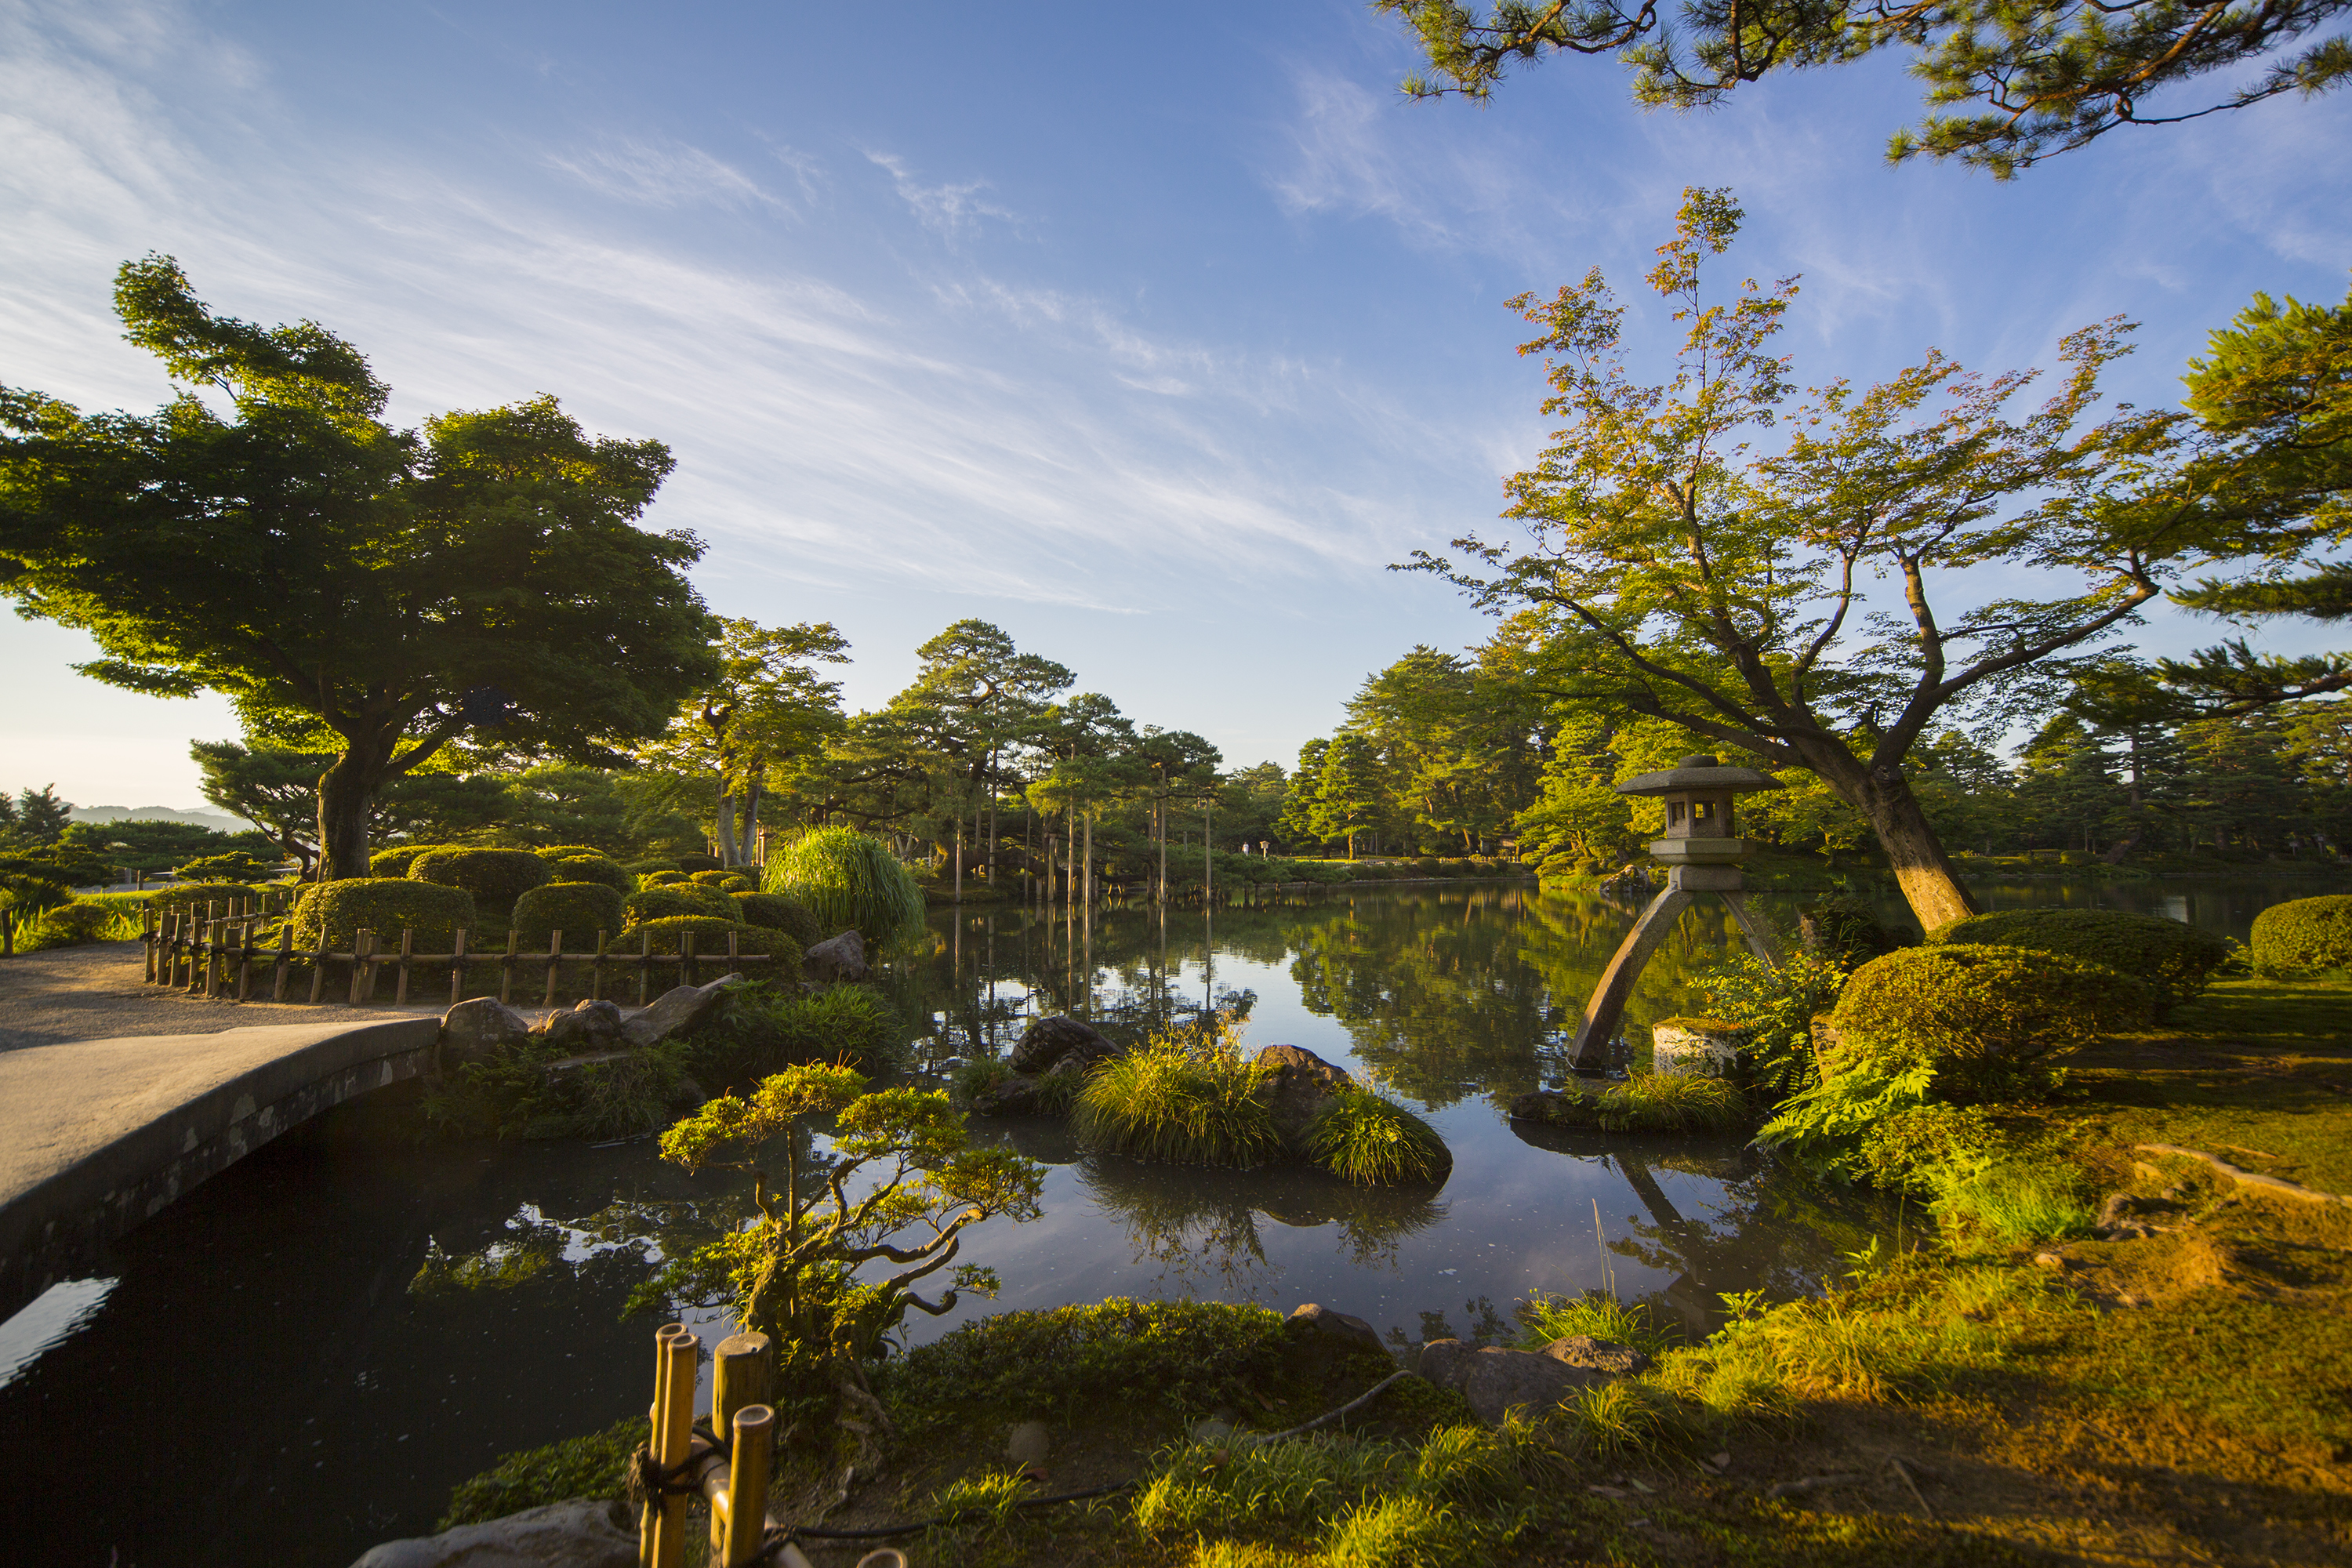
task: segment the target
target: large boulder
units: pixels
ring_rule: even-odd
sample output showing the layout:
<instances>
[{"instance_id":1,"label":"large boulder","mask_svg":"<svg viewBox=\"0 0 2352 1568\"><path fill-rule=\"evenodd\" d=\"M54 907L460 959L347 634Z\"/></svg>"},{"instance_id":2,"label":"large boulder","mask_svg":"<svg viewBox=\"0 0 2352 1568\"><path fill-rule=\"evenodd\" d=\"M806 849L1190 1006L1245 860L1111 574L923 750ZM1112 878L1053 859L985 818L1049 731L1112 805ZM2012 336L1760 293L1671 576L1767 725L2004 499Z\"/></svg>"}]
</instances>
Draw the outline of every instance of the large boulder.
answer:
<instances>
[{"instance_id":1,"label":"large boulder","mask_svg":"<svg viewBox=\"0 0 2352 1568\"><path fill-rule=\"evenodd\" d=\"M622 1037L627 1045L643 1047L691 1029L717 1007L727 990L744 983L741 974L730 974L700 986L681 985L667 992L645 1010L626 1019L622 1026Z\"/></svg>"},{"instance_id":2,"label":"large boulder","mask_svg":"<svg viewBox=\"0 0 2352 1568\"><path fill-rule=\"evenodd\" d=\"M858 931L852 928L806 948L803 957L803 978L820 983L864 981L869 973L863 940Z\"/></svg>"},{"instance_id":3,"label":"large boulder","mask_svg":"<svg viewBox=\"0 0 2352 1568\"><path fill-rule=\"evenodd\" d=\"M614 1051L625 1045L625 1020L619 1006L609 1000L583 1000L571 1011L551 1014L531 1032L535 1037L550 1046L561 1047L572 1056Z\"/></svg>"},{"instance_id":4,"label":"large boulder","mask_svg":"<svg viewBox=\"0 0 2352 1568\"><path fill-rule=\"evenodd\" d=\"M453 1073L462 1067L488 1060L498 1048L520 1044L529 1037L530 1026L524 1016L492 997L479 997L461 1002L445 1014L439 1037L441 1072Z\"/></svg>"},{"instance_id":5,"label":"large boulder","mask_svg":"<svg viewBox=\"0 0 2352 1568\"><path fill-rule=\"evenodd\" d=\"M397 1540L375 1545L355 1561L352 1568L636 1568L638 1544L635 1531L626 1527L625 1510L617 1503L582 1499L549 1505L427 1537Z\"/></svg>"},{"instance_id":6,"label":"large boulder","mask_svg":"<svg viewBox=\"0 0 2352 1568\"><path fill-rule=\"evenodd\" d=\"M1423 1347L1417 1371L1425 1380L1460 1393L1483 1422L1498 1425L1513 1408L1524 1408L1530 1416L1538 1416L1585 1389L1600 1385L1648 1365L1647 1358L1627 1348L1579 1336L1554 1342L1539 1352L1474 1345L1454 1339L1433 1341Z\"/></svg>"},{"instance_id":7,"label":"large boulder","mask_svg":"<svg viewBox=\"0 0 2352 1568\"><path fill-rule=\"evenodd\" d=\"M1384 1355L1388 1353L1376 1330L1368 1321L1310 1302L1296 1307L1286 1321L1287 1332L1339 1346Z\"/></svg>"},{"instance_id":8,"label":"large boulder","mask_svg":"<svg viewBox=\"0 0 2352 1568\"><path fill-rule=\"evenodd\" d=\"M1258 1052L1256 1062L1271 1070L1258 1093L1268 1100L1276 1129L1286 1144L1296 1147L1327 1097L1337 1090L1353 1087L1353 1079L1346 1070L1296 1045L1273 1045Z\"/></svg>"},{"instance_id":9,"label":"large boulder","mask_svg":"<svg viewBox=\"0 0 2352 1568\"><path fill-rule=\"evenodd\" d=\"M1025 1028L1007 1060L1015 1074L1044 1074L1075 1055L1082 1070L1120 1054L1120 1048L1084 1022L1063 1015L1038 1018Z\"/></svg>"}]
</instances>

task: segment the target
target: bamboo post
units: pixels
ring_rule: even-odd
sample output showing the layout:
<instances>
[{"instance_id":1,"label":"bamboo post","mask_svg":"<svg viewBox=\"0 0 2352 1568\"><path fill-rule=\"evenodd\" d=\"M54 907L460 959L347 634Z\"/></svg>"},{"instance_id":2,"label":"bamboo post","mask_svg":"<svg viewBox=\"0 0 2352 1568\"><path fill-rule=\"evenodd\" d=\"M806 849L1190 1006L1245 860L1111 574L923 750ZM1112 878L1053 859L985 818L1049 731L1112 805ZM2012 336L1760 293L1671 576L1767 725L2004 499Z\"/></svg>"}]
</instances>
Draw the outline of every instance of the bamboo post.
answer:
<instances>
[{"instance_id":1,"label":"bamboo post","mask_svg":"<svg viewBox=\"0 0 2352 1568\"><path fill-rule=\"evenodd\" d=\"M284 1003L290 964L292 925L290 921L281 924L279 944L273 964L272 1001Z\"/></svg>"},{"instance_id":2,"label":"bamboo post","mask_svg":"<svg viewBox=\"0 0 2352 1568\"><path fill-rule=\"evenodd\" d=\"M322 911L320 932L312 957L312 972L309 1002L315 1006L321 1002L326 976L329 935Z\"/></svg>"},{"instance_id":3,"label":"bamboo post","mask_svg":"<svg viewBox=\"0 0 2352 1568\"><path fill-rule=\"evenodd\" d=\"M723 1510L713 1510L713 1559L724 1568L744 1568L757 1562L764 1543L768 1492L772 1471L775 1418L771 1405L754 1403L732 1413L728 1489Z\"/></svg>"},{"instance_id":4,"label":"bamboo post","mask_svg":"<svg viewBox=\"0 0 2352 1568\"><path fill-rule=\"evenodd\" d=\"M642 931L640 952L636 959L637 970L636 1005L641 1007L647 1005L650 976L650 931Z\"/></svg>"},{"instance_id":5,"label":"bamboo post","mask_svg":"<svg viewBox=\"0 0 2352 1568\"><path fill-rule=\"evenodd\" d=\"M414 929L404 926L396 973L395 1005L404 1005L407 1000L410 978L410 969L413 952Z\"/></svg>"},{"instance_id":6,"label":"bamboo post","mask_svg":"<svg viewBox=\"0 0 2352 1568\"><path fill-rule=\"evenodd\" d=\"M714 1385L711 1430L715 1434L727 1432L737 1412L749 1406L768 1405L773 1394L774 1342L765 1333L751 1331L731 1335L720 1341L713 1352Z\"/></svg>"},{"instance_id":7,"label":"bamboo post","mask_svg":"<svg viewBox=\"0 0 2352 1568\"><path fill-rule=\"evenodd\" d=\"M695 1392L698 1381L699 1341L680 1323L665 1330L658 1340L657 1363L658 1373L650 1456L663 1471L676 1473L690 1457ZM649 1503L641 1530L640 1556L649 1568L684 1568L684 1529L688 1500L683 1492L665 1490Z\"/></svg>"},{"instance_id":8,"label":"bamboo post","mask_svg":"<svg viewBox=\"0 0 2352 1568\"><path fill-rule=\"evenodd\" d=\"M607 952L608 934L600 929L596 933L594 955L591 963L591 977L590 1000L601 1000L601 974L603 963Z\"/></svg>"},{"instance_id":9,"label":"bamboo post","mask_svg":"<svg viewBox=\"0 0 2352 1568\"><path fill-rule=\"evenodd\" d=\"M552 1008L556 1004L559 969L562 957L562 931L557 929L551 934L545 985L542 1005Z\"/></svg>"},{"instance_id":10,"label":"bamboo post","mask_svg":"<svg viewBox=\"0 0 2352 1568\"><path fill-rule=\"evenodd\" d=\"M453 1008L463 999L466 962L467 933L465 928L457 928L455 934L451 961L449 1002Z\"/></svg>"},{"instance_id":11,"label":"bamboo post","mask_svg":"<svg viewBox=\"0 0 2352 1568\"><path fill-rule=\"evenodd\" d=\"M502 1005L510 1001L512 981L519 946L519 931L509 928L505 952L500 962L500 973L499 1000Z\"/></svg>"},{"instance_id":12,"label":"bamboo post","mask_svg":"<svg viewBox=\"0 0 2352 1568\"><path fill-rule=\"evenodd\" d=\"M730 928L727 937L729 967L730 973L735 972L740 966L739 942L739 933Z\"/></svg>"}]
</instances>

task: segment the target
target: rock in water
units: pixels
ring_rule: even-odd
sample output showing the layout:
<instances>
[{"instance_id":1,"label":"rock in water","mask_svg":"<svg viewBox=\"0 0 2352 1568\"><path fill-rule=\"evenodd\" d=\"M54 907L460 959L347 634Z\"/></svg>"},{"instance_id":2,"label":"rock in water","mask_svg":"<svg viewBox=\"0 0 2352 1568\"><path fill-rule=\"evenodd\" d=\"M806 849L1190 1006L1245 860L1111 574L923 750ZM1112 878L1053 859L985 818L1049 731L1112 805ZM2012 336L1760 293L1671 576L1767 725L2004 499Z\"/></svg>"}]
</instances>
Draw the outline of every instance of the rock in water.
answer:
<instances>
[{"instance_id":1,"label":"rock in water","mask_svg":"<svg viewBox=\"0 0 2352 1568\"><path fill-rule=\"evenodd\" d=\"M678 986L664 994L642 1012L625 1020L622 1026L622 1036L628 1045L641 1047L656 1044L675 1034L689 1030L709 1014L723 998L726 990L744 983L741 974L729 974L701 986Z\"/></svg>"},{"instance_id":2,"label":"rock in water","mask_svg":"<svg viewBox=\"0 0 2352 1568\"><path fill-rule=\"evenodd\" d=\"M1329 1093L1354 1086L1352 1078L1344 1070L1310 1051L1293 1045L1274 1045L1262 1049L1255 1059L1259 1065L1272 1068L1260 1093L1267 1097L1276 1131L1294 1149Z\"/></svg>"},{"instance_id":3,"label":"rock in water","mask_svg":"<svg viewBox=\"0 0 2352 1568\"><path fill-rule=\"evenodd\" d=\"M561 1047L570 1054L580 1055L614 1050L625 1044L624 1017L618 1005L608 1000L583 1000L572 1011L551 1014L533 1033L550 1046Z\"/></svg>"},{"instance_id":4,"label":"rock in water","mask_svg":"<svg viewBox=\"0 0 2352 1568\"><path fill-rule=\"evenodd\" d=\"M857 931L852 928L809 947L803 952L803 978L821 983L863 981L869 973L862 937Z\"/></svg>"},{"instance_id":5,"label":"rock in water","mask_svg":"<svg viewBox=\"0 0 2352 1568\"><path fill-rule=\"evenodd\" d=\"M392 1541L374 1546L355 1562L352 1568L636 1568L637 1542L634 1530L625 1528L625 1510L619 1504L582 1499L553 1504L431 1536Z\"/></svg>"},{"instance_id":6,"label":"rock in water","mask_svg":"<svg viewBox=\"0 0 2352 1568\"><path fill-rule=\"evenodd\" d=\"M445 1013L440 1037L441 1071L452 1074L460 1067L487 1060L498 1047L521 1044L529 1036L529 1024L522 1015L492 997L478 997L460 1003Z\"/></svg>"},{"instance_id":7,"label":"rock in water","mask_svg":"<svg viewBox=\"0 0 2352 1568\"><path fill-rule=\"evenodd\" d=\"M1081 1069L1120 1054L1120 1048L1084 1022L1066 1016L1055 1016L1038 1018L1025 1028L1008 1058L1008 1066L1017 1074L1043 1074L1073 1055L1079 1057Z\"/></svg>"},{"instance_id":8,"label":"rock in water","mask_svg":"<svg viewBox=\"0 0 2352 1568\"><path fill-rule=\"evenodd\" d=\"M1601 1385L1648 1363L1648 1358L1625 1347L1578 1336L1555 1342L1541 1353L1492 1347L1477 1348L1458 1340L1433 1340L1423 1346L1417 1371L1428 1381L1461 1393L1479 1418L1491 1425L1501 1423L1511 1409L1525 1406L1530 1415L1539 1415L1584 1389ZM1551 1353L1558 1347L1572 1347L1560 1355Z\"/></svg>"}]
</instances>

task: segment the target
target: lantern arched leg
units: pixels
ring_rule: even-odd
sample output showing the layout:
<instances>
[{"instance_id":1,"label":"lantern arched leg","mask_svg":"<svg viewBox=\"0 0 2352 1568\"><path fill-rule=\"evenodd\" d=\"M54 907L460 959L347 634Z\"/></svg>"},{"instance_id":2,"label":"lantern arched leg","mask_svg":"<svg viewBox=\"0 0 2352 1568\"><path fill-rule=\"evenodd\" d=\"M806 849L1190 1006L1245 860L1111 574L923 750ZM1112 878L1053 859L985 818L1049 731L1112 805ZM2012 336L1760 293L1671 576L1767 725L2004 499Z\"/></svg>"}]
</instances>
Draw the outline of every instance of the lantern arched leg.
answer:
<instances>
[{"instance_id":1,"label":"lantern arched leg","mask_svg":"<svg viewBox=\"0 0 2352 1568\"><path fill-rule=\"evenodd\" d=\"M1597 1071L1607 1068L1610 1044L1615 1037L1624 1006L1643 968L1682 913L1696 902L1695 894L1671 886L1655 896L1616 951L1587 1005L1571 1047L1571 1065L1577 1071Z\"/></svg>"}]
</instances>

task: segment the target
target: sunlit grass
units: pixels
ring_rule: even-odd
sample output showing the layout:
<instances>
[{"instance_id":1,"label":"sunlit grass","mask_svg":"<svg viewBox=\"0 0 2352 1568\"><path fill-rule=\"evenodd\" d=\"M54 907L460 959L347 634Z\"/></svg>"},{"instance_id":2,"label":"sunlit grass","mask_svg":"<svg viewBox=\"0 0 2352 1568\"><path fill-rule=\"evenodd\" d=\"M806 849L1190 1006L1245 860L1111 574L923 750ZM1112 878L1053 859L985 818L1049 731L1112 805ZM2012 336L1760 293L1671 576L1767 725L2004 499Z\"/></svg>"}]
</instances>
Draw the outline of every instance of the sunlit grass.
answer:
<instances>
[{"instance_id":1,"label":"sunlit grass","mask_svg":"<svg viewBox=\"0 0 2352 1568\"><path fill-rule=\"evenodd\" d=\"M1648 1303L1625 1303L1604 1292L1593 1291L1576 1296L1556 1295L1535 1291L1518 1307L1517 1314L1524 1328L1520 1347L1533 1352L1562 1337L1583 1335L1655 1354L1683 1341L1680 1326L1660 1318Z\"/></svg>"},{"instance_id":2,"label":"sunlit grass","mask_svg":"<svg viewBox=\"0 0 2352 1568\"><path fill-rule=\"evenodd\" d=\"M1332 1093L1306 1131L1307 1151L1313 1163L1348 1181L1365 1185L1437 1180L1451 1169L1452 1155L1438 1134L1421 1118L1367 1089L1352 1088Z\"/></svg>"},{"instance_id":3,"label":"sunlit grass","mask_svg":"<svg viewBox=\"0 0 2352 1568\"><path fill-rule=\"evenodd\" d=\"M1258 1092L1270 1070L1242 1056L1234 1029L1223 1020L1208 1039L1175 1033L1156 1036L1129 1052L1103 1064L1087 1079L1073 1104L1073 1127L1081 1143L1091 1150L1175 1163L1246 1167L1273 1159L1283 1152L1270 1108Z\"/></svg>"},{"instance_id":4,"label":"sunlit grass","mask_svg":"<svg viewBox=\"0 0 2352 1568\"><path fill-rule=\"evenodd\" d=\"M1598 1121L1603 1130L1663 1132L1729 1132L1744 1130L1752 1120L1745 1099L1735 1086L1723 1079L1707 1077L1643 1075L1605 1090L1599 1100Z\"/></svg>"},{"instance_id":5,"label":"sunlit grass","mask_svg":"<svg viewBox=\"0 0 2352 1568\"><path fill-rule=\"evenodd\" d=\"M2090 1236L2097 1216L2083 1198L2080 1177L2070 1168L2035 1165L2009 1162L1965 1171L1939 1170L1929 1173L1935 1193L1930 1207L1948 1226L1957 1224L1987 1239L2013 1244Z\"/></svg>"}]
</instances>

